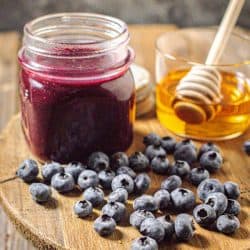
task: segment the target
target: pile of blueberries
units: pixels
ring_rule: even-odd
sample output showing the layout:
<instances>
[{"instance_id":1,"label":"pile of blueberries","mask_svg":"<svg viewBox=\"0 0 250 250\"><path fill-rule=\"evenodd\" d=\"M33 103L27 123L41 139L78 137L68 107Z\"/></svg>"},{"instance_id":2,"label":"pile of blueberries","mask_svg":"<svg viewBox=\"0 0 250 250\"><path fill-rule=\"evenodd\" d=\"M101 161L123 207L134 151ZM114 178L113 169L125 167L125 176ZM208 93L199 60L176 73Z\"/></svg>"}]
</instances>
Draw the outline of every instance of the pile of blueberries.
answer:
<instances>
[{"instance_id":1,"label":"pile of blueberries","mask_svg":"<svg viewBox=\"0 0 250 250\"><path fill-rule=\"evenodd\" d=\"M229 181L222 184L219 180L210 178L210 173L216 172L221 168L223 161L219 148L211 142L203 144L199 150L189 138L177 143L174 138L167 136L162 138L153 133L144 137L145 152L135 152L129 157L123 152L118 152L110 157L101 152L95 152L90 155L86 165L78 162L72 162L64 166L55 162L46 163L41 167L42 182L37 181L39 170L37 162L31 159L25 160L19 167L16 174L24 181L31 184L29 189L33 199L39 203L47 202L52 196L50 185L60 193L65 193L78 188L83 191L83 199L76 202L73 208L75 214L81 218L91 215L94 207L99 207L104 204L101 210L101 214L94 222L94 230L102 236L108 236L114 232L117 224L124 220L127 214L126 203L130 194L138 196L133 202L133 210L129 219L131 225L138 229L143 236L132 241L131 250L153 250L158 249L158 243L175 238L184 241L188 241L193 237L195 230L193 219L201 226L205 228L214 229L226 234L232 234L241 225L237 217L240 211L240 205L237 199L240 194L239 188L236 183ZM146 172L150 170L160 175L170 175L161 184L160 189L152 195L143 194L150 188L151 179ZM184 178L197 187L197 195L203 203L196 206L196 196L191 190L181 187ZM171 218L167 211L177 213L176 219ZM105 205L105 196L103 190L110 191ZM174 164L166 157L173 153ZM161 211L161 216L156 218L157 211ZM193 217L187 213L193 210Z\"/></svg>"}]
</instances>

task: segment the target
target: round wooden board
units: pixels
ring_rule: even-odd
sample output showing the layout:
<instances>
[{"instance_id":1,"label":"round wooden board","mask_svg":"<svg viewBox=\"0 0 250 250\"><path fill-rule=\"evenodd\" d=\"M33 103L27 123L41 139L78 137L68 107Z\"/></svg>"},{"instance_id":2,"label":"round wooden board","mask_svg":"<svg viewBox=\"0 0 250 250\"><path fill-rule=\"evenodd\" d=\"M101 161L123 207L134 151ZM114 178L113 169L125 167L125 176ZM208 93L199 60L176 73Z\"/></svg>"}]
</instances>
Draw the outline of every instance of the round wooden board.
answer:
<instances>
[{"instance_id":1,"label":"round wooden board","mask_svg":"<svg viewBox=\"0 0 250 250\"><path fill-rule=\"evenodd\" d=\"M15 224L25 235L28 239L32 240L35 245L41 249L129 249L132 240L140 235L137 231L126 223L118 226L116 232L111 236L107 238L102 238L95 233L92 227L93 221L99 213L98 209L95 210L95 214L90 218L84 220L76 218L72 212L72 207L75 201L81 199L81 193L77 193L73 192L66 195L61 195L53 191L54 200L44 205L37 204L31 199L28 189L29 186L19 179L4 181L14 176L17 167L21 161L31 156L26 146L20 127L20 119L17 115L10 122L0 137L0 199L6 211ZM203 229L198 226L194 238L188 243L178 243L174 242L161 244L161 249L249 249L250 245L249 235L250 221L249 213L250 197L250 186L249 182L250 178L250 159L242 151L242 142L250 137L246 134L238 139L219 143L225 157L225 162L222 169L214 176L218 177L221 181L230 180L238 182L241 186L242 194L240 200L242 206L242 210L239 218L241 222L241 228L232 236L228 236ZM154 119L144 119L136 122L134 143L129 150L129 153L136 150L143 150L142 139L145 134L153 131L161 135L165 135L169 133L160 126L158 122ZM150 173L152 180L152 184L148 193L152 193L159 188L161 181L166 177L158 176ZM190 188L194 191L196 189L185 182L183 186ZM132 199L127 206L131 209Z\"/></svg>"}]
</instances>

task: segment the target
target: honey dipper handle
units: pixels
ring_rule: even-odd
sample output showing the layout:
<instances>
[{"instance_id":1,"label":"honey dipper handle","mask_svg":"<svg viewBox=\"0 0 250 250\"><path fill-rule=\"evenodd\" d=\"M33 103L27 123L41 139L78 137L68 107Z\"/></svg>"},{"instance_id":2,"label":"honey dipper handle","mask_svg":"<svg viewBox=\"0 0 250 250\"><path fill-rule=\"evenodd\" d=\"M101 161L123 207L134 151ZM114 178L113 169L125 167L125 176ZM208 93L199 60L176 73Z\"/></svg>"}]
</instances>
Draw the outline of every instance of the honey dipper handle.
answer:
<instances>
[{"instance_id":1,"label":"honey dipper handle","mask_svg":"<svg viewBox=\"0 0 250 250\"><path fill-rule=\"evenodd\" d=\"M223 17L223 19L220 25L214 40L207 57L206 62L207 65L217 64L220 59L221 55L222 55L225 48L228 40L237 20L245 1L246 0L231 0Z\"/></svg>"}]
</instances>

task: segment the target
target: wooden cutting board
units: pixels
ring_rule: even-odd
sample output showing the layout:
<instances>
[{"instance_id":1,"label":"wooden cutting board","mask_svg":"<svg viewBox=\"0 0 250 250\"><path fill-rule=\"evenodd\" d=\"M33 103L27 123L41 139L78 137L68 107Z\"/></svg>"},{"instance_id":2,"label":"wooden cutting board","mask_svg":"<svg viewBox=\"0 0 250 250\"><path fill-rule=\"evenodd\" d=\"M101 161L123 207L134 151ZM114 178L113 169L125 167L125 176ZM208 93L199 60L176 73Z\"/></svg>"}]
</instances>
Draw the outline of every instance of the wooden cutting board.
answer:
<instances>
[{"instance_id":1,"label":"wooden cutting board","mask_svg":"<svg viewBox=\"0 0 250 250\"><path fill-rule=\"evenodd\" d=\"M99 209L95 209L95 212L93 216L84 220L76 218L72 212L72 207L75 202L81 198L81 193L75 192L65 195L58 194L56 191L53 191L54 200L45 205L39 205L32 201L28 191L29 186L19 179L4 181L14 176L18 165L23 160L32 156L28 150L23 137L20 126L20 120L19 116L15 116L10 122L0 137L0 199L6 211L18 229L20 229L28 239L32 240L35 245L41 249L105 249L129 249L132 240L140 235L135 228L130 227L128 223L123 223L117 227L116 233L107 238L103 238L97 235L93 229L93 220L99 215ZM249 138L250 132L237 139L218 143L222 150L225 157L225 162L218 174L212 175L222 181L231 180L239 183L242 191L240 201L242 208L239 218L241 222L241 227L232 237L203 229L198 226L194 238L188 243L175 243L177 242L166 243L161 246L162 249L250 249L250 239L249 235L250 225L250 186L249 182L250 178L250 159L242 151L242 145L243 141ZM144 119L136 122L135 127L135 135L133 144L129 150L130 153L135 150L143 150L142 139L145 134L153 131L161 135L165 135L169 134L158 122L156 119ZM152 180L152 184L148 193L152 193L159 188L161 181L166 177L157 175L150 173ZM195 191L195 188L184 181L184 187L187 187ZM130 200L128 206L128 210L131 211L132 200Z\"/></svg>"}]
</instances>

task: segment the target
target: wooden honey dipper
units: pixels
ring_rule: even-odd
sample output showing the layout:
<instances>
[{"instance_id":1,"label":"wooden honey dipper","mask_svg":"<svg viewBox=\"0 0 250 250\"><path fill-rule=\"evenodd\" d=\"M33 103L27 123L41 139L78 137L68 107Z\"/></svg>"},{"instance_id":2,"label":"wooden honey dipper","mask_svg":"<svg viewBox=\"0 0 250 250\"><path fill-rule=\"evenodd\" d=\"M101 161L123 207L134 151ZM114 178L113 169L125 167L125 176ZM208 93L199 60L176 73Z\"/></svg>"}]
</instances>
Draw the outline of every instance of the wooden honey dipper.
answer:
<instances>
[{"instance_id":1,"label":"wooden honey dipper","mask_svg":"<svg viewBox=\"0 0 250 250\"><path fill-rule=\"evenodd\" d=\"M201 65L195 66L188 72L186 76L181 79L176 89L176 96L172 104L176 114L180 119L188 123L197 124L213 119L217 111L216 104L219 104L222 98L221 89L221 84L222 78L220 72L213 66L208 65L216 65L219 61L228 41L228 40L237 20L241 10L244 4L244 0L231 0L225 13L207 57L205 65Z\"/></svg>"}]
</instances>

